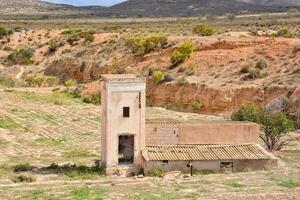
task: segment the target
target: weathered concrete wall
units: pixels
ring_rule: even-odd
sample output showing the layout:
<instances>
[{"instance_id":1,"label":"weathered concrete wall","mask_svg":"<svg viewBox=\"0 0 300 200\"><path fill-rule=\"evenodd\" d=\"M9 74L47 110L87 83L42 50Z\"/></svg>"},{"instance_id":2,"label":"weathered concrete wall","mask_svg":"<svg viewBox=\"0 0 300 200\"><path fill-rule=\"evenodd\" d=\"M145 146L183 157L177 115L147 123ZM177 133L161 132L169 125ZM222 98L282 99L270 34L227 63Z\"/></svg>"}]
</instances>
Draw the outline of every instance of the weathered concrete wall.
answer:
<instances>
[{"instance_id":1,"label":"weathered concrete wall","mask_svg":"<svg viewBox=\"0 0 300 200\"><path fill-rule=\"evenodd\" d=\"M169 124L163 123L147 123L146 126L146 146L157 145L176 144L180 143L179 142L179 135L178 137L179 131L179 125L170 123Z\"/></svg>"},{"instance_id":2,"label":"weathered concrete wall","mask_svg":"<svg viewBox=\"0 0 300 200\"><path fill-rule=\"evenodd\" d=\"M272 168L276 168L277 166L277 159L272 159L270 160L255 160L249 161L251 160L245 161L247 160L235 161L196 161L190 162L193 164L193 168L194 172L201 170L211 170L216 173L219 173L221 169L220 166L221 166L221 162L233 162L233 172L240 172L248 170L263 170L267 168L269 169ZM190 161L168 161L168 163L161 161L147 161L149 162L144 162L144 171L146 175L150 173L148 172L154 169L159 169L163 171L163 172L174 171L181 171L187 173L191 172L187 165Z\"/></svg>"},{"instance_id":3,"label":"weathered concrete wall","mask_svg":"<svg viewBox=\"0 0 300 200\"><path fill-rule=\"evenodd\" d=\"M146 145L161 145L186 144L232 144L255 143L259 143L259 139L260 129L258 125L253 123L225 122L210 122L212 123L189 124L180 124L152 123L146 123Z\"/></svg>"},{"instance_id":4,"label":"weathered concrete wall","mask_svg":"<svg viewBox=\"0 0 300 200\"><path fill-rule=\"evenodd\" d=\"M142 167L143 160L141 152L145 147L145 81L140 79L129 77L117 77L116 75L112 75L103 83L102 102L102 130L101 135L102 151L101 153L102 165L108 168L113 168L118 166L119 159L118 150L119 136L124 135L129 135L134 137L134 161L133 163L134 167ZM130 117L123 117L123 107L130 107Z\"/></svg>"},{"instance_id":5,"label":"weathered concrete wall","mask_svg":"<svg viewBox=\"0 0 300 200\"><path fill-rule=\"evenodd\" d=\"M221 123L193 124L182 124L179 129L179 143L182 144L233 144L254 143L259 143L259 139L260 129L259 125L252 123L246 123L228 122L224 123L220 122Z\"/></svg>"}]
</instances>

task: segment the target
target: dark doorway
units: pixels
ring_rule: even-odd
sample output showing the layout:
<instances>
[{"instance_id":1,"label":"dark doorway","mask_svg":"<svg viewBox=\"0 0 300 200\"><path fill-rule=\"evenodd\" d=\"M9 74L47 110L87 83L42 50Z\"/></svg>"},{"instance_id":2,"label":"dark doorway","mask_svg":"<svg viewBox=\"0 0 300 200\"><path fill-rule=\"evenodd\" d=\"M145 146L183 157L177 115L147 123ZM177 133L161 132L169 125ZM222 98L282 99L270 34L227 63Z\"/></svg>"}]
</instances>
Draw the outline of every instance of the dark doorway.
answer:
<instances>
[{"instance_id":1,"label":"dark doorway","mask_svg":"<svg viewBox=\"0 0 300 200\"><path fill-rule=\"evenodd\" d=\"M134 158L134 136L126 135L122 136L119 136L118 155L119 153L119 164L133 164Z\"/></svg>"}]
</instances>

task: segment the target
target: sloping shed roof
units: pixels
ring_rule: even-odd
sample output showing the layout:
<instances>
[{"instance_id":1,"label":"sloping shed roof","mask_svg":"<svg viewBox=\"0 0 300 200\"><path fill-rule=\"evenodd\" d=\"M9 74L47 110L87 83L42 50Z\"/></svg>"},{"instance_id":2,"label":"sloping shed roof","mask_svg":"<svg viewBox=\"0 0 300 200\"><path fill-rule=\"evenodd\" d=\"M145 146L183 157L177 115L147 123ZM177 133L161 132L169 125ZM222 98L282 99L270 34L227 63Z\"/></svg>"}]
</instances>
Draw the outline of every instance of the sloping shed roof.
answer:
<instances>
[{"instance_id":1,"label":"sloping shed roof","mask_svg":"<svg viewBox=\"0 0 300 200\"><path fill-rule=\"evenodd\" d=\"M272 155L270 154L258 144L243 144L241 145L178 145L156 146L147 146L143 152L143 156L146 161L161 161L165 160L172 161L203 161L228 160L267 160L272 158Z\"/></svg>"}]
</instances>

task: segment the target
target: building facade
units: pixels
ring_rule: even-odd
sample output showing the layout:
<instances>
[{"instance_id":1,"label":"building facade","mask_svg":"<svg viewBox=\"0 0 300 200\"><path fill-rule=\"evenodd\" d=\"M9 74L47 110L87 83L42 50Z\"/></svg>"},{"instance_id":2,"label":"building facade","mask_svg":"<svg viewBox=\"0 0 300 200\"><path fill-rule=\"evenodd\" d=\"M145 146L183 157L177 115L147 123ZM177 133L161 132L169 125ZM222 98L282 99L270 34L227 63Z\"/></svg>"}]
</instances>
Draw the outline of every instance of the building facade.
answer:
<instances>
[{"instance_id":1,"label":"building facade","mask_svg":"<svg viewBox=\"0 0 300 200\"><path fill-rule=\"evenodd\" d=\"M116 174L127 174L143 170L146 174L154 169L158 169L162 171L171 171L176 170L185 171L189 171L188 166L192 165L194 170L210 170L215 172L234 171L253 170L269 168L277 166L277 159L258 144L259 140L260 128L257 124L245 122L221 121L178 121L174 119L157 119L145 120L145 98L146 86L145 79L134 75L104 75L101 97L102 112L101 143L101 148L102 164L106 169L107 175Z\"/></svg>"}]
</instances>

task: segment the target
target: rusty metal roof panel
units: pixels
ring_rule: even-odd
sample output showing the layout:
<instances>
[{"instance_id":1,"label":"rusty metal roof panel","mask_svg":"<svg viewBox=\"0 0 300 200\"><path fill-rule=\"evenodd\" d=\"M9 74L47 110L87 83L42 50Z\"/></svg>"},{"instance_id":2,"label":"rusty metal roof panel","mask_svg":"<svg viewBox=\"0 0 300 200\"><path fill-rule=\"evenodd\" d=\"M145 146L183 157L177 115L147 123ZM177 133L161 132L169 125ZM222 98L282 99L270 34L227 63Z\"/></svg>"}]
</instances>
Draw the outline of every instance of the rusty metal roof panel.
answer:
<instances>
[{"instance_id":1,"label":"rusty metal roof panel","mask_svg":"<svg viewBox=\"0 0 300 200\"><path fill-rule=\"evenodd\" d=\"M165 160L174 161L193 161L199 160L197 161L218 160L264 160L271 159L272 155L270 154L258 144L245 144L241 145L176 145L154 146L147 146L143 154L146 160L161 161Z\"/></svg>"}]
</instances>

